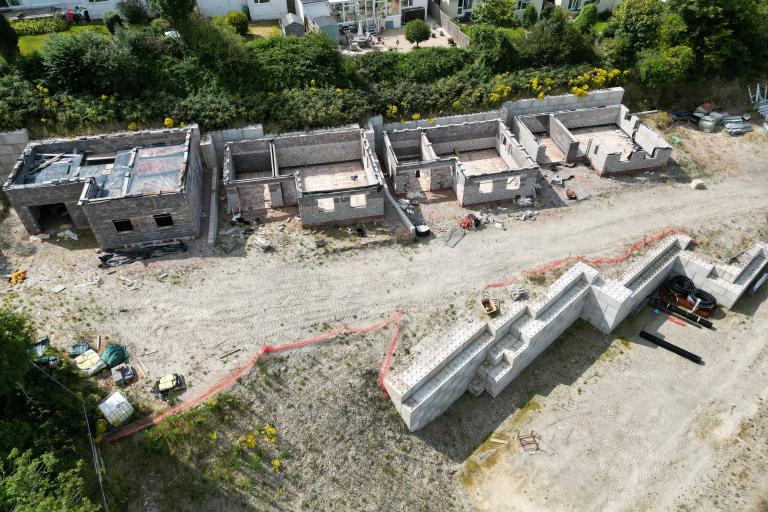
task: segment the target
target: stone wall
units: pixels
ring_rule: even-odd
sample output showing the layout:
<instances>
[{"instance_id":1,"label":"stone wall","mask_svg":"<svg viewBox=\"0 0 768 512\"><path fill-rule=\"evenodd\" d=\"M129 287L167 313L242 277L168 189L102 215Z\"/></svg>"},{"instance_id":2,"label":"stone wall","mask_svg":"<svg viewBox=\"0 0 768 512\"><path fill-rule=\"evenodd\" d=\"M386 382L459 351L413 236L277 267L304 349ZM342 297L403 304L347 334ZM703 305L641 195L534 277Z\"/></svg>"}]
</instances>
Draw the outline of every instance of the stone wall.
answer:
<instances>
[{"instance_id":1,"label":"stone wall","mask_svg":"<svg viewBox=\"0 0 768 512\"><path fill-rule=\"evenodd\" d=\"M441 414L467 390L477 395L485 391L495 397L532 361L553 342L578 318L582 318L604 332L609 333L650 294L672 275L687 275L697 286L714 294L718 303L730 308L768 265L768 244L756 241L743 255L738 265L717 265L687 250L691 241L689 237L677 235L662 239L651 251L628 266L618 280L603 278L597 270L583 263L577 263L548 288L544 296L535 302L502 303L500 315L489 320L458 324L446 334L439 333L417 345L402 369L387 376L384 384L396 408L410 430L418 430Z\"/></svg>"}]
</instances>

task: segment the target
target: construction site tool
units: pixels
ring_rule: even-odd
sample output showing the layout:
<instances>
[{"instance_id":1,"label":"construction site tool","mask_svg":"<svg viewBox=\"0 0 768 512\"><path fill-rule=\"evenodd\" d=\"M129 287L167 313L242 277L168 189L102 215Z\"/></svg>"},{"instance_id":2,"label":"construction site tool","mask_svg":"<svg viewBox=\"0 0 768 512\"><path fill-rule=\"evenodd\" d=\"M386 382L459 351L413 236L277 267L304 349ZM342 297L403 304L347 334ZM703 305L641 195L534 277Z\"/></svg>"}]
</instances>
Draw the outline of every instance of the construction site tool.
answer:
<instances>
[{"instance_id":1,"label":"construction site tool","mask_svg":"<svg viewBox=\"0 0 768 512\"><path fill-rule=\"evenodd\" d=\"M645 331L641 331L639 334L641 338L645 339L663 348L688 359L693 362L700 365L704 365L703 359L699 356L666 341Z\"/></svg>"}]
</instances>

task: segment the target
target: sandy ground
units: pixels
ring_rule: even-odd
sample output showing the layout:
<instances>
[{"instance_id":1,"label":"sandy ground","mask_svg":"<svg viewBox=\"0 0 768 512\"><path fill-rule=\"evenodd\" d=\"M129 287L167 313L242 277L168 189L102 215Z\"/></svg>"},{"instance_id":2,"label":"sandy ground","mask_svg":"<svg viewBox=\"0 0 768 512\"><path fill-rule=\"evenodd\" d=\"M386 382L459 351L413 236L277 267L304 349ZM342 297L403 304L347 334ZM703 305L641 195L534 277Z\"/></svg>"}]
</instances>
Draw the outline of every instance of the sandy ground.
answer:
<instances>
[{"instance_id":1,"label":"sandy ground","mask_svg":"<svg viewBox=\"0 0 768 512\"><path fill-rule=\"evenodd\" d=\"M149 376L130 388L131 397L146 398L154 378L171 371L185 374L190 387L182 400L204 390L264 344L277 344L310 336L340 324L368 325L398 310L404 312L405 346L444 326L448 305L472 302L486 283L502 280L546 261L571 255L612 255L643 236L672 226L693 231L718 228L724 242L705 249L727 253L768 219L768 183L764 178L768 149L765 136L735 138L675 128L684 145L675 147L675 164L668 174L645 178L596 179L583 169L575 185L582 200L548 207L533 221L511 221L499 212L504 229L490 227L471 233L452 250L437 238L409 245L398 245L385 233L361 240L341 229L329 248L315 249L312 235L273 223L262 232L279 246L274 254L241 247L204 258L204 242L185 255L123 266L111 273L95 268L97 260L87 238L79 241L29 242L14 213L2 222L2 259L6 272L21 267L30 270L28 282L3 294L4 303L27 310L58 347L101 334L122 341L149 368ZM766 422L755 414L757 396L765 396L764 336L760 337L765 310L756 307L756 316L736 315L725 320L734 330L729 360L718 360L719 337L698 339L708 366L690 368L673 357L635 342L636 328L627 333L631 346L579 391L547 383L540 410L530 415L530 425L558 455L521 458L512 448L493 465L464 481L473 507L490 510L561 510L573 503L584 509L665 509L714 502L716 471L728 471L735 453L715 446L730 442L744 419L753 416L758 426ZM512 400L464 397L446 416L416 435L426 454L442 454L453 464L469 467L487 435L527 403L515 391L541 381L524 375L512 389ZM389 333L370 335L371 349L383 356ZM599 351L581 365L569 381L589 378L588 366L601 356ZM721 421L700 438L694 433L702 419L712 417ZM458 422L466 407L473 417L488 417L476 425ZM693 176L705 179L707 190L692 190L687 184ZM540 379L559 376L539 363ZM377 372L379 361L369 357L365 371ZM344 371L338 367L332 374L343 384ZM601 489L594 483L602 479L613 483ZM59 294L51 290L59 283L68 287ZM407 351L399 350L395 366Z\"/></svg>"},{"instance_id":2,"label":"sandy ground","mask_svg":"<svg viewBox=\"0 0 768 512\"><path fill-rule=\"evenodd\" d=\"M765 291L757 297L748 297L724 318L716 320L717 331L679 326L648 310L624 323L617 331L618 338L604 335L584 323L571 330L559 345L526 370L515 389L505 391L500 402L528 396L536 405L503 420L492 437L513 440L508 446L486 442L467 462L461 478L476 510L765 510L768 488L765 404L768 399L768 352L768 307ZM644 341L636 334L642 329L653 332L702 356L707 364L702 367ZM516 439L517 434L534 431L543 451L524 456ZM553 385L548 365L560 365L560 379ZM577 345L581 351L601 355L591 361L564 344Z\"/></svg>"}]
</instances>

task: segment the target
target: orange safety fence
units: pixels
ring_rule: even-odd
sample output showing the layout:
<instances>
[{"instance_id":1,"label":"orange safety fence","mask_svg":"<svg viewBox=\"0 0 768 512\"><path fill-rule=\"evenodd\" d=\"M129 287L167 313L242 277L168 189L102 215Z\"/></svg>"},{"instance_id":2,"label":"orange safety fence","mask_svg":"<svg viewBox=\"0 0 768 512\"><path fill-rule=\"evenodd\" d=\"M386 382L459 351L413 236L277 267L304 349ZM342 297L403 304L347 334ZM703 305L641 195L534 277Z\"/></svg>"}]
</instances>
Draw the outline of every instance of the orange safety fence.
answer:
<instances>
[{"instance_id":1,"label":"orange safety fence","mask_svg":"<svg viewBox=\"0 0 768 512\"><path fill-rule=\"evenodd\" d=\"M624 253L618 257L608 258L604 257L598 258L587 258L583 256L576 256L555 260L536 268L522 271L521 273L523 277L528 277L545 274L566 264L581 262L597 267L605 265L615 264L623 262L640 249L657 241L662 238L672 235L684 235L693 238L689 233L675 229L669 229L645 238L630 245ZM506 286L516 283L520 279L520 275L504 281L486 284L485 288L494 288Z\"/></svg>"},{"instance_id":2,"label":"orange safety fence","mask_svg":"<svg viewBox=\"0 0 768 512\"><path fill-rule=\"evenodd\" d=\"M270 345L262 346L255 355L226 375L210 388L192 399L176 405L161 413L137 421L117 430L105 434L104 439L108 442L112 442L122 439L159 423L166 418L179 414L206 401L235 384L238 380L247 375L259 360L268 353L276 353L303 347L328 340L342 334L354 333L359 334L369 333L383 328L394 322L394 329L379 376L379 385L384 389L383 381L389 369L393 355L397 345L401 322L401 312L397 312L380 322L367 326L358 328L346 326L331 330L317 336L294 342L276 346Z\"/></svg>"}]
</instances>

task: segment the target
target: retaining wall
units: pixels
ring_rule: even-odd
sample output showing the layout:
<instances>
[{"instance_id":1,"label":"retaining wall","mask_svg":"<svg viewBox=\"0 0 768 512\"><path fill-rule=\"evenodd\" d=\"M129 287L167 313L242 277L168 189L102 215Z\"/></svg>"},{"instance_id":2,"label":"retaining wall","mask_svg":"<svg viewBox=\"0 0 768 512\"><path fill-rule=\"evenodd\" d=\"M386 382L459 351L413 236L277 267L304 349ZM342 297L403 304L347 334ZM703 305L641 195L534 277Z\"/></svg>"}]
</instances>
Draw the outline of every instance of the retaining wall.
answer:
<instances>
[{"instance_id":1,"label":"retaining wall","mask_svg":"<svg viewBox=\"0 0 768 512\"><path fill-rule=\"evenodd\" d=\"M501 314L490 320L458 324L446 335L438 334L416 346L413 355L407 360L403 369L386 377L384 384L396 408L411 431L418 430L441 414L467 390L477 395L485 391L495 397L529 364L577 319L582 318L604 332L610 332L648 296L670 276L679 274L689 276L697 286L712 293L720 304L730 308L768 264L768 243L756 242L743 255L738 265L716 264L687 250L692 240L683 234L663 238L643 257L633 262L617 280L603 278L597 270L581 262L576 264L548 288L545 295L536 302L502 303Z\"/></svg>"}]
</instances>

